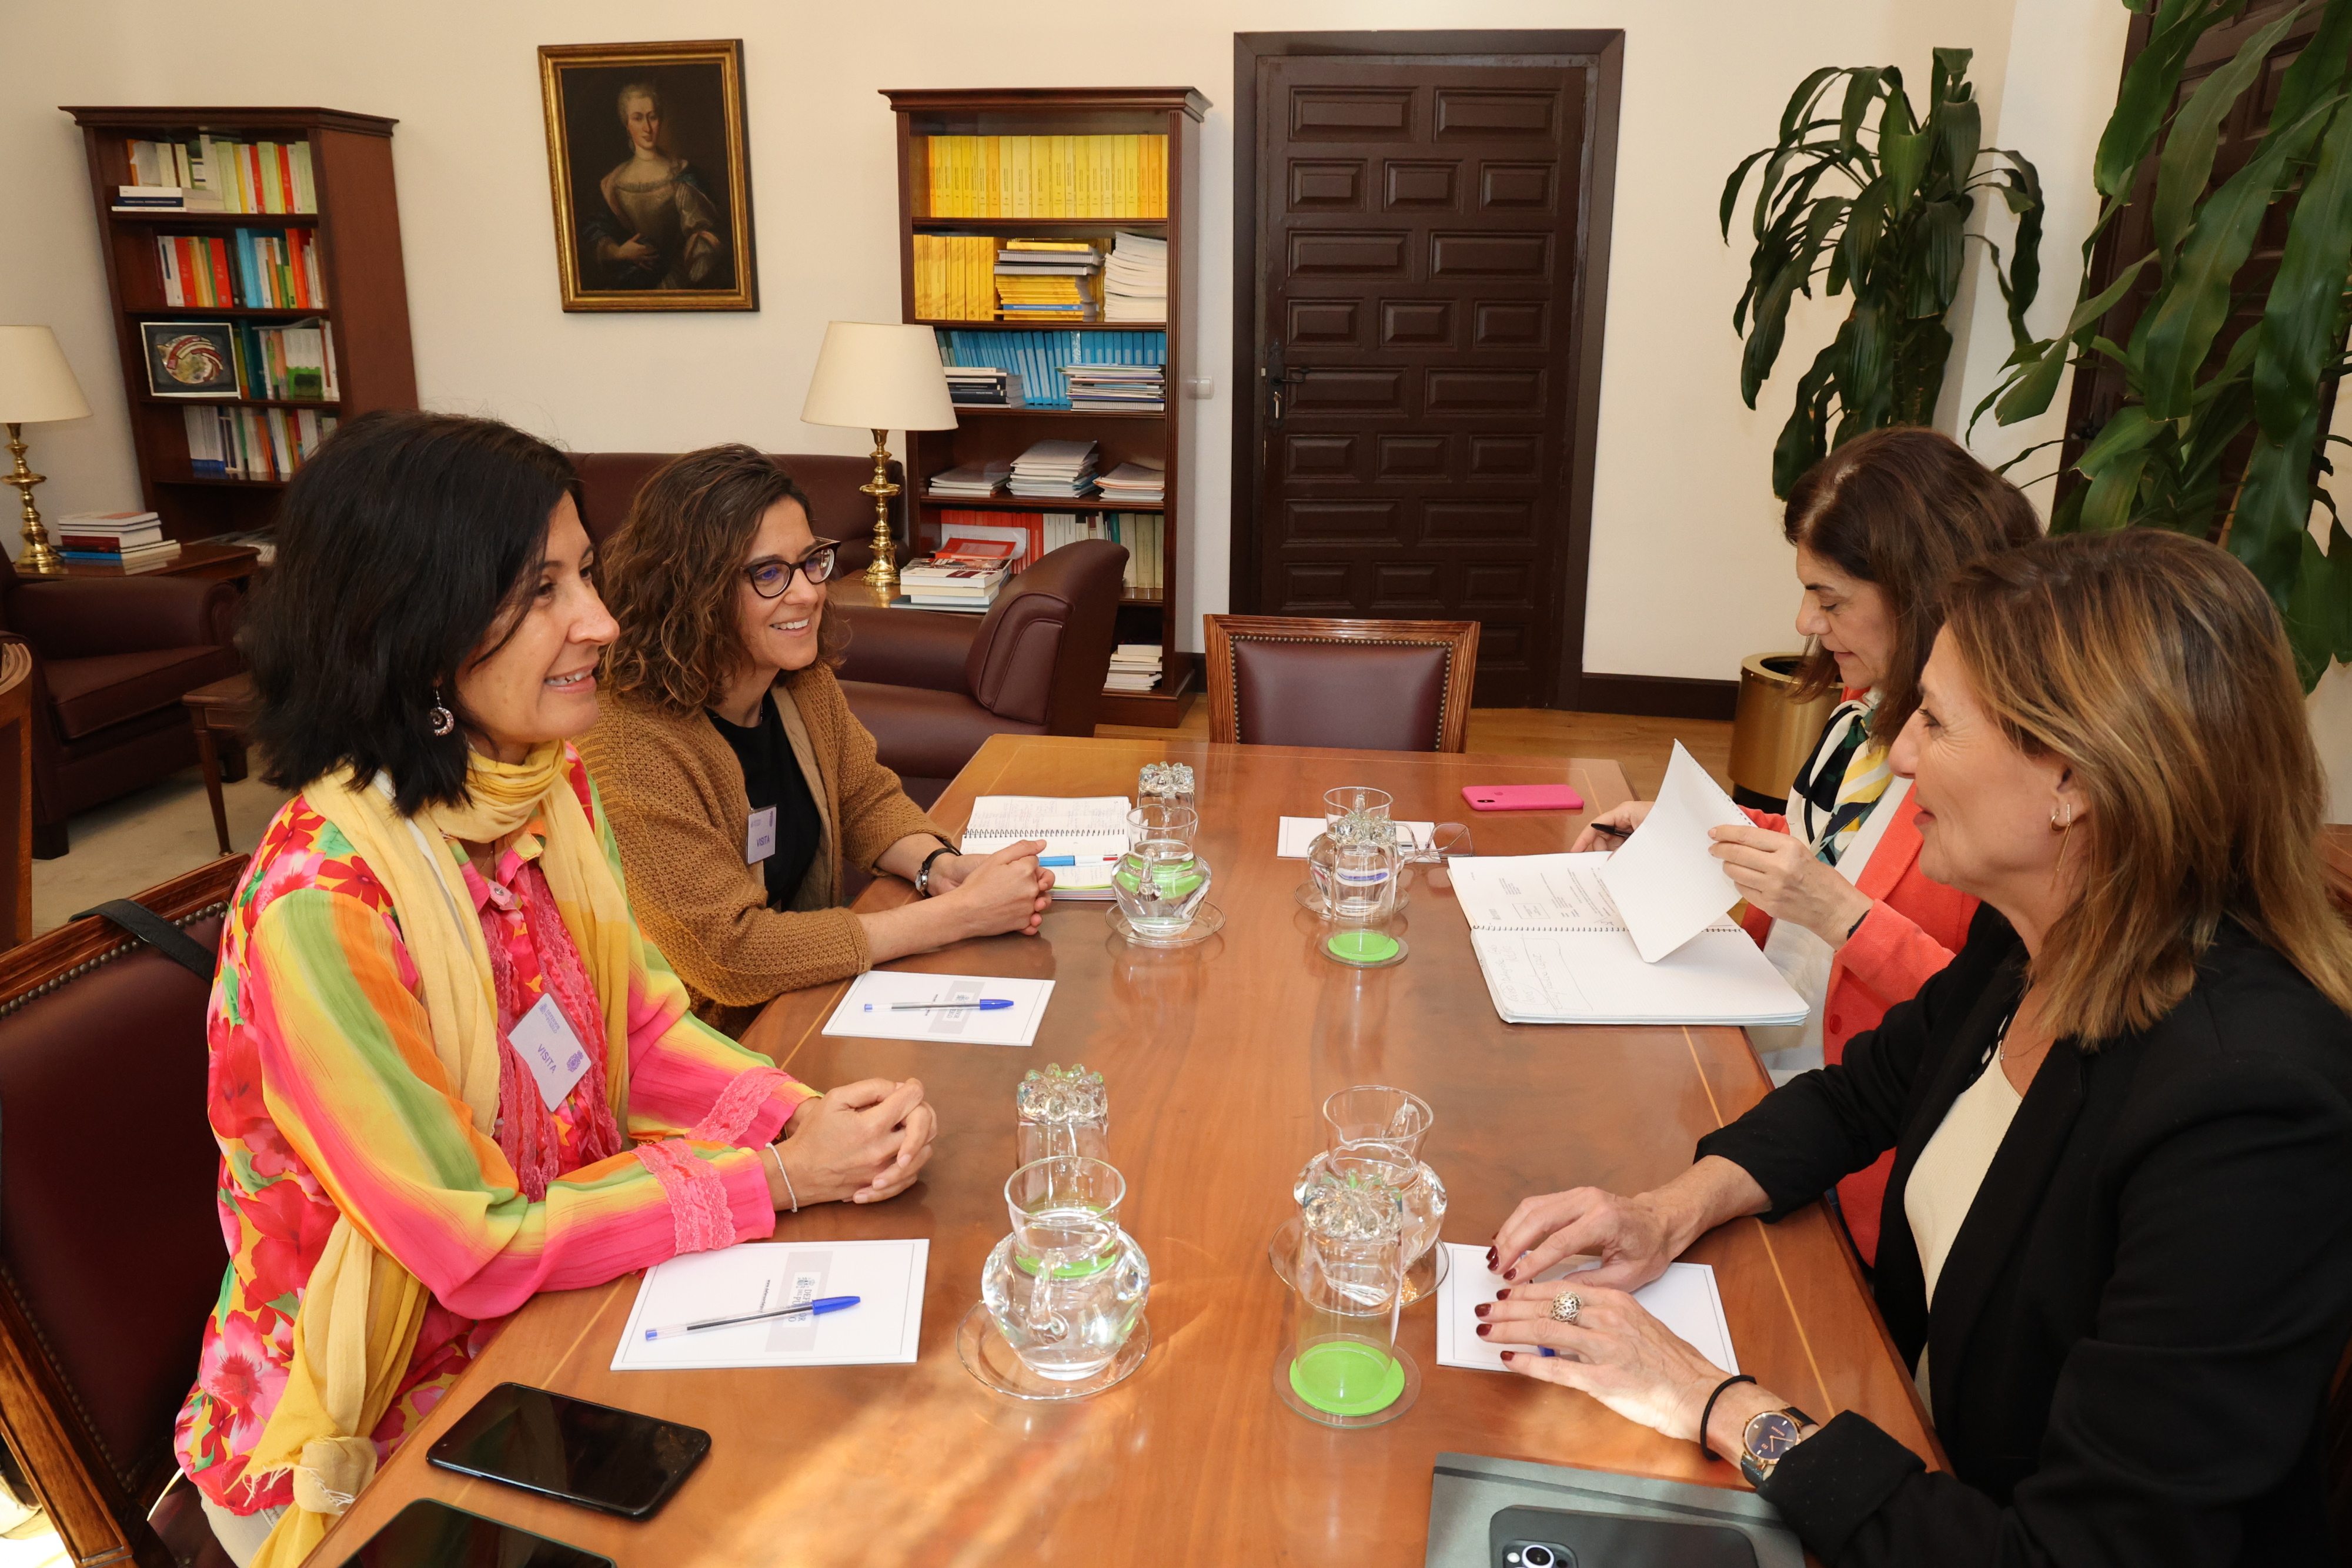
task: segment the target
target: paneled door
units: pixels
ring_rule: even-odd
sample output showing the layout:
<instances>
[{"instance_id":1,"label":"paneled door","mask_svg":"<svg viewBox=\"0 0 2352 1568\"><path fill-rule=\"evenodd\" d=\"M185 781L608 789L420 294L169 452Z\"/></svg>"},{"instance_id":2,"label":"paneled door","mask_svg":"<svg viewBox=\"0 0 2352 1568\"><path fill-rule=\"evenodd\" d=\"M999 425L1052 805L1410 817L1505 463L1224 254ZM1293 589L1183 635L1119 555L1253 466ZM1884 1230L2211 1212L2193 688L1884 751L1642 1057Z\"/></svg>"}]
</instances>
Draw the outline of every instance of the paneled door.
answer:
<instances>
[{"instance_id":1,"label":"paneled door","mask_svg":"<svg viewBox=\"0 0 2352 1568\"><path fill-rule=\"evenodd\" d=\"M1258 58L1255 178L1255 439L1241 456L1252 481L1256 609L1272 614L1478 620L1482 629L1475 701L1483 706L1544 705L1559 691L1564 637L1581 634L1583 549L1570 549L1577 474L1573 429L1580 393L1579 315L1591 69L1552 57L1292 56Z\"/></svg>"}]
</instances>

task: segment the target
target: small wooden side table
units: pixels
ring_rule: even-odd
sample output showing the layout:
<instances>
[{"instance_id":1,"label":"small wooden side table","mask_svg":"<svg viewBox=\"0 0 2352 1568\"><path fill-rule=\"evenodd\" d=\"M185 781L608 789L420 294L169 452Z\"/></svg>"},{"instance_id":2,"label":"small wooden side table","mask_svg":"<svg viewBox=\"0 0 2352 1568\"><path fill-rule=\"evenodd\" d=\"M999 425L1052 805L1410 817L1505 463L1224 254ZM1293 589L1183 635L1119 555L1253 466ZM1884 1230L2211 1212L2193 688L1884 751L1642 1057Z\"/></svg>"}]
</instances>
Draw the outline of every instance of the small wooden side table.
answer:
<instances>
[{"instance_id":1,"label":"small wooden side table","mask_svg":"<svg viewBox=\"0 0 2352 1568\"><path fill-rule=\"evenodd\" d=\"M223 782L216 737L241 737L257 706L249 674L241 673L189 691L183 700L190 714L220 852L226 855L232 852L226 816Z\"/></svg>"},{"instance_id":2,"label":"small wooden side table","mask_svg":"<svg viewBox=\"0 0 2352 1568\"><path fill-rule=\"evenodd\" d=\"M63 563L64 576L70 578L121 578L128 576L180 576L241 580L254 573L258 559L258 550L248 545L219 546L198 541L186 544L178 555L159 565L127 570L122 566L111 563L68 560Z\"/></svg>"}]
</instances>

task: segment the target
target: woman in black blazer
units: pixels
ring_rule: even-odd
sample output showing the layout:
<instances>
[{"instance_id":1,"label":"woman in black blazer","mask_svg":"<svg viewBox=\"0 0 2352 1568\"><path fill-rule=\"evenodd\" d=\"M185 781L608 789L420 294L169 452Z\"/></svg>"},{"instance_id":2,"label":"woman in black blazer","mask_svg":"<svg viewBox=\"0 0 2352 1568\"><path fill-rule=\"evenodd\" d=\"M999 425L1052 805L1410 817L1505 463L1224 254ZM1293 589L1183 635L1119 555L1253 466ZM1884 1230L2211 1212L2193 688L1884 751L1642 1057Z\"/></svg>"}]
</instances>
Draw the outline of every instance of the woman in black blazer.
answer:
<instances>
[{"instance_id":1,"label":"woman in black blazer","mask_svg":"<svg viewBox=\"0 0 2352 1568\"><path fill-rule=\"evenodd\" d=\"M1664 1188L1629 1199L1586 1188L1527 1200L1496 1236L1495 1263L1520 1281L1483 1311L1482 1334L1559 1354L1511 1355L1515 1371L1586 1391L1621 1413L1735 1461L1816 1554L1834 1564L2276 1564L2334 1562L2324 1510L2322 1405L2352 1326L2352 933L2327 903L2315 851L2322 780L2277 614L2249 572L2219 549L2165 532L2134 530L2032 544L1963 572L1893 766L1915 779L1927 873L1985 901L1955 961L1831 1067L1800 1077L1700 1144L1696 1164ZM1750 1379L1727 1379L1626 1296L1711 1226L1744 1214L1777 1219L1894 1148L1874 1291L1894 1339L1915 1366L1952 1472L1941 1475L1856 1413L1817 1423ZM1600 1254L1601 1268L1547 1283L1533 1278L1570 1254Z\"/></svg>"}]
</instances>

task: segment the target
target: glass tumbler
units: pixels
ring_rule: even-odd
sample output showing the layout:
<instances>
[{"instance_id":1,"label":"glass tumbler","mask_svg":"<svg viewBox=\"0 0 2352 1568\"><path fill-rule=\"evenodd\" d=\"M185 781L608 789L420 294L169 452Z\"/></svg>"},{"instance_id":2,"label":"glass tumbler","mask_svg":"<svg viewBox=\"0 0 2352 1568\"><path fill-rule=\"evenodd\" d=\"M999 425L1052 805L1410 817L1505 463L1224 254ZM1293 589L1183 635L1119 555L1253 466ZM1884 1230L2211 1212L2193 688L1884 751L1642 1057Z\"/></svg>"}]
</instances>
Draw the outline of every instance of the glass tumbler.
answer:
<instances>
[{"instance_id":1,"label":"glass tumbler","mask_svg":"<svg viewBox=\"0 0 2352 1568\"><path fill-rule=\"evenodd\" d=\"M1325 954L1341 963L1362 968L1394 963L1405 954L1403 945L1385 929L1394 915L1401 862L1391 821L1350 816L1310 847L1309 870L1324 900L1325 917L1339 929L1322 942Z\"/></svg>"},{"instance_id":2,"label":"glass tumbler","mask_svg":"<svg viewBox=\"0 0 2352 1568\"><path fill-rule=\"evenodd\" d=\"M1423 1099L1402 1089L1381 1084L1362 1084L1342 1089L1328 1096L1322 1108L1332 1152L1372 1152L1369 1145L1392 1150L1394 1157L1416 1161L1433 1122L1433 1112Z\"/></svg>"},{"instance_id":3,"label":"glass tumbler","mask_svg":"<svg viewBox=\"0 0 2352 1568\"><path fill-rule=\"evenodd\" d=\"M1387 820L1391 813L1393 799L1388 792L1366 786L1344 786L1327 790L1323 797L1327 831L1346 816L1358 815Z\"/></svg>"},{"instance_id":4,"label":"glass tumbler","mask_svg":"<svg viewBox=\"0 0 2352 1568\"><path fill-rule=\"evenodd\" d=\"M1016 1138L1017 1163L1024 1165L1056 1155L1107 1160L1108 1096L1103 1076L1076 1062L1066 1069L1051 1062L1045 1070L1027 1071L1015 1092L1018 1117Z\"/></svg>"},{"instance_id":5,"label":"glass tumbler","mask_svg":"<svg viewBox=\"0 0 2352 1568\"><path fill-rule=\"evenodd\" d=\"M1298 1414L1324 1425L1349 1428L1379 1424L1406 1413L1418 1395L1419 1373L1411 1357L1396 1344L1396 1327L1403 1299L1401 1244L1402 1207L1394 1194L1379 1186L1318 1185L1301 1206L1299 1250L1292 1276L1294 1298L1290 1339L1277 1363L1276 1387L1286 1403Z\"/></svg>"},{"instance_id":6,"label":"glass tumbler","mask_svg":"<svg viewBox=\"0 0 2352 1568\"><path fill-rule=\"evenodd\" d=\"M1150 1287L1150 1266L1140 1248L1118 1224L1125 1185L1120 1173L1100 1159L1055 1156L1025 1164L1008 1179L1004 1191L1013 1229L991 1253L982 1270L982 1301L999 1332L1031 1373L1055 1382L1078 1382L1108 1368L1141 1320Z\"/></svg>"},{"instance_id":7,"label":"glass tumbler","mask_svg":"<svg viewBox=\"0 0 2352 1568\"><path fill-rule=\"evenodd\" d=\"M1211 868L1192 848L1199 820L1193 809L1146 804L1129 812L1129 847L1111 876L1113 893L1129 925L1137 935L1147 938L1174 936L1187 930L1206 896L1211 883Z\"/></svg>"}]
</instances>

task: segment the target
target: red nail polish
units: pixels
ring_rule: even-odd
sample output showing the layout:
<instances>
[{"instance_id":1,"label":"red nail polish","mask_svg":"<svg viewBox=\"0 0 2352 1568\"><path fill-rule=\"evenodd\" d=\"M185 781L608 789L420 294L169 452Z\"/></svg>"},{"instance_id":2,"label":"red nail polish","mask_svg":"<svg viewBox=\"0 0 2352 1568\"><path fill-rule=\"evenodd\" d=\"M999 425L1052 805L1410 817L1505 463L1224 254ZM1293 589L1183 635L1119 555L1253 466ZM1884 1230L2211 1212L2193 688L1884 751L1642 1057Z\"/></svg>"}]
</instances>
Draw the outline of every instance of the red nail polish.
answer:
<instances>
[{"instance_id":1,"label":"red nail polish","mask_svg":"<svg viewBox=\"0 0 2352 1568\"><path fill-rule=\"evenodd\" d=\"M1497 1291L1496 1297L1496 1301L1508 1300L1510 1292L1507 1290Z\"/></svg>"},{"instance_id":2,"label":"red nail polish","mask_svg":"<svg viewBox=\"0 0 2352 1568\"><path fill-rule=\"evenodd\" d=\"M1504 1361L1508 1362L1514 1360L1514 1353L1509 1351L1505 1351L1501 1353L1501 1357Z\"/></svg>"},{"instance_id":3,"label":"red nail polish","mask_svg":"<svg viewBox=\"0 0 2352 1568\"><path fill-rule=\"evenodd\" d=\"M1486 1261L1491 1271L1498 1261L1498 1250L1494 1248L1489 1248L1486 1253Z\"/></svg>"},{"instance_id":4,"label":"red nail polish","mask_svg":"<svg viewBox=\"0 0 2352 1568\"><path fill-rule=\"evenodd\" d=\"M1477 1318L1483 1320L1490 1316L1491 1303L1480 1303L1474 1308L1474 1315Z\"/></svg>"},{"instance_id":5,"label":"red nail polish","mask_svg":"<svg viewBox=\"0 0 2352 1568\"><path fill-rule=\"evenodd\" d=\"M1482 1322L1476 1326L1476 1333L1481 1337L1486 1337L1489 1335L1491 1329L1491 1325Z\"/></svg>"},{"instance_id":6,"label":"red nail polish","mask_svg":"<svg viewBox=\"0 0 2352 1568\"><path fill-rule=\"evenodd\" d=\"M1516 1280L1517 1276L1517 1270L1516 1266L1504 1271L1504 1277L1507 1279Z\"/></svg>"}]
</instances>

